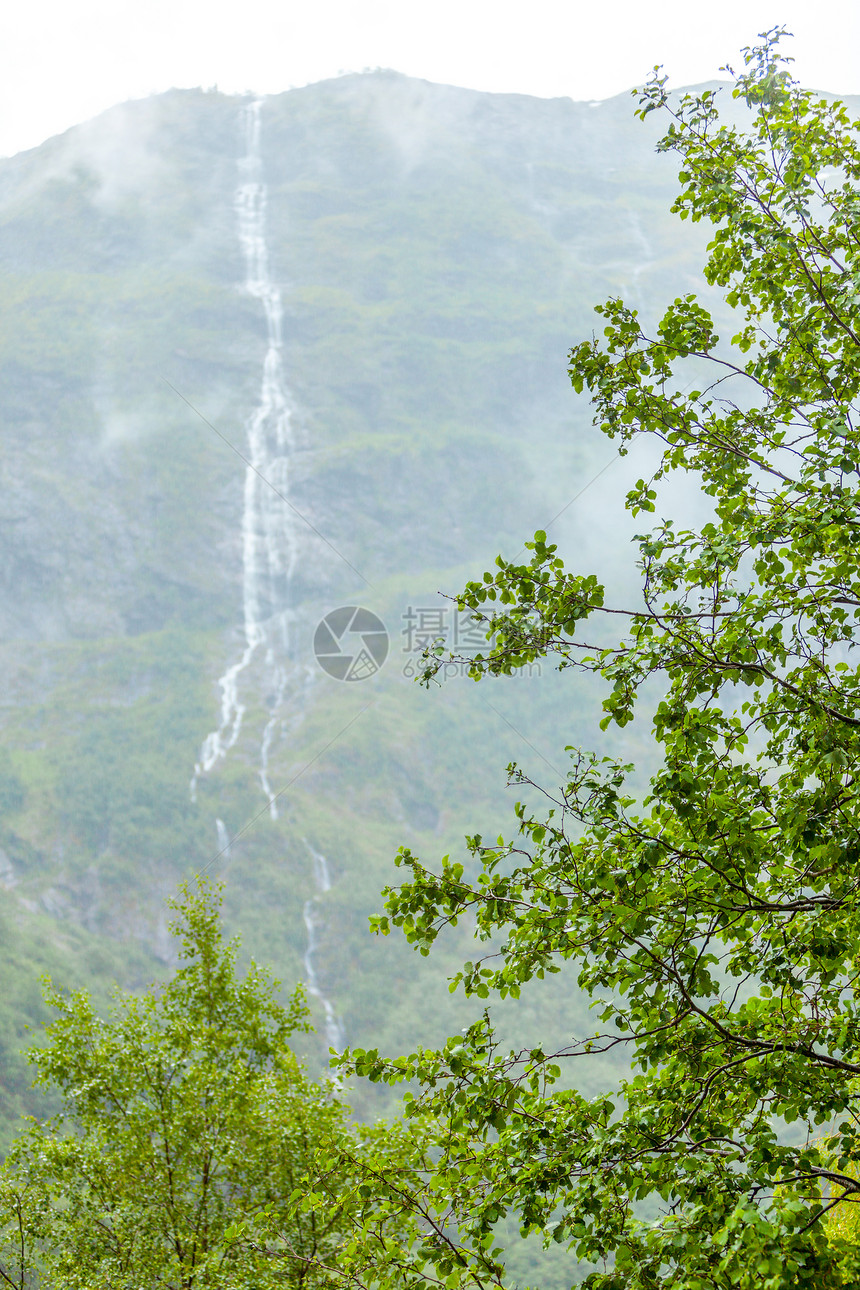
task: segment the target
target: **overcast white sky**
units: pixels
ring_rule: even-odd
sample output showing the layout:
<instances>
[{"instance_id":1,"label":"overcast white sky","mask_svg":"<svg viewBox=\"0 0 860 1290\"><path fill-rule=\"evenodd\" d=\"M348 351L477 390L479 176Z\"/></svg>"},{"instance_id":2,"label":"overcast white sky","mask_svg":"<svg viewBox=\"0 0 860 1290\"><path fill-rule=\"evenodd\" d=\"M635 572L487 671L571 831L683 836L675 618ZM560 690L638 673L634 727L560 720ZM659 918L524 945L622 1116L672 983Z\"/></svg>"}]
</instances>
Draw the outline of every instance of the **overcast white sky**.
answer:
<instances>
[{"instance_id":1,"label":"overcast white sky","mask_svg":"<svg viewBox=\"0 0 860 1290\"><path fill-rule=\"evenodd\" d=\"M589 99L607 98L643 81L654 63L662 63L675 85L715 78L723 63L740 64L739 50L765 28L784 22L794 33L795 72L805 84L842 93L860 92L860 2L854 0L144 0L8 0L0 24L0 156L32 146L119 101L178 86L217 86L228 91L277 92L349 71L382 66L432 80L488 90Z\"/></svg>"}]
</instances>

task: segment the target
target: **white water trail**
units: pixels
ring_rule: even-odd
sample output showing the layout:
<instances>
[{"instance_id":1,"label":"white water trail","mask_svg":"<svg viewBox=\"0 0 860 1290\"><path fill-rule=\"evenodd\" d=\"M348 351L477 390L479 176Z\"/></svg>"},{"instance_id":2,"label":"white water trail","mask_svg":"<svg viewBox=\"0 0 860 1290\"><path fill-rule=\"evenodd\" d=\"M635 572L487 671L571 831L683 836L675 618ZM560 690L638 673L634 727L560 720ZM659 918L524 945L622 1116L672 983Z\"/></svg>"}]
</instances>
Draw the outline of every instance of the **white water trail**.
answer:
<instances>
[{"instance_id":1,"label":"white water trail","mask_svg":"<svg viewBox=\"0 0 860 1290\"><path fill-rule=\"evenodd\" d=\"M283 700L288 678L286 669L280 666L275 669L276 691L271 714L264 729L260 752L260 780L263 791L269 802L270 817L277 820L278 814L276 796L272 790L268 776L270 750L277 728L280 710Z\"/></svg>"},{"instance_id":2,"label":"white water trail","mask_svg":"<svg viewBox=\"0 0 860 1290\"><path fill-rule=\"evenodd\" d=\"M240 695L240 680L261 648L265 646L263 688L273 697L260 748L260 782L274 820L279 814L268 776L269 756L288 679L284 660L288 651L291 614L289 592L298 557L298 542L294 515L284 498L288 497L290 458L295 448L282 355L282 304L280 292L271 277L266 229L267 188L263 180L261 145L261 99L242 109L246 151L239 162L240 180L235 196L237 235L245 266L244 290L261 303L266 325L266 346L258 404L245 424L247 466L244 479L242 523L243 576L242 581L244 645L241 653L218 680L221 694L219 726L205 738L191 783L192 800L196 799L197 782L237 743L248 707Z\"/></svg>"},{"instance_id":3,"label":"white water trail","mask_svg":"<svg viewBox=\"0 0 860 1290\"><path fill-rule=\"evenodd\" d=\"M644 305L641 281L642 274L651 268L654 262L654 252L645 234L638 212L634 210L630 212L632 239L639 253L633 268L631 285L633 293L641 309Z\"/></svg>"},{"instance_id":4,"label":"white water trail","mask_svg":"<svg viewBox=\"0 0 860 1290\"><path fill-rule=\"evenodd\" d=\"M269 713L261 736L258 773L272 819L278 819L277 801L269 779L270 754L279 729L283 732L282 710L286 697L301 698L313 683L313 669L289 667L290 629L294 620L290 592L300 550L295 516L285 499L289 496L290 462L296 447L290 414L290 400L283 367L282 342L283 307L279 290L271 278L266 228L267 189L263 177L261 146L261 100L256 100L243 109L245 152L239 162L240 178L235 197L237 235L245 266L243 289L261 303L266 326L266 347L258 402L245 424L247 469L244 476L242 522L242 593L244 642L240 655L221 676L219 726L204 739L191 782L192 800L196 800L197 784L238 741L249 706L241 694L242 681L252 694L268 696ZM332 888L326 858L307 844L312 857L315 894L303 904L303 919L307 937L304 961L307 989L323 1008L328 1045L341 1051L345 1046L344 1029L332 1003L321 990L314 962L321 924L320 897ZM216 819L219 853L230 859L230 837L222 819Z\"/></svg>"},{"instance_id":5,"label":"white water trail","mask_svg":"<svg viewBox=\"0 0 860 1290\"><path fill-rule=\"evenodd\" d=\"M219 855L228 860L231 858L230 839L229 833L224 822L220 818L216 818L216 825L217 843L219 850Z\"/></svg>"},{"instance_id":6,"label":"white water trail","mask_svg":"<svg viewBox=\"0 0 860 1290\"><path fill-rule=\"evenodd\" d=\"M320 925L319 914L319 896L329 891L332 887L326 857L312 847L305 838L305 843L312 858L314 882L318 894L305 901L303 908L303 915L307 936L304 964L308 993L318 1000L323 1009L325 1018L325 1031L329 1046L341 1052L346 1044L344 1028L331 1002L320 989L318 977L314 963L314 956L318 947L317 930Z\"/></svg>"}]
</instances>

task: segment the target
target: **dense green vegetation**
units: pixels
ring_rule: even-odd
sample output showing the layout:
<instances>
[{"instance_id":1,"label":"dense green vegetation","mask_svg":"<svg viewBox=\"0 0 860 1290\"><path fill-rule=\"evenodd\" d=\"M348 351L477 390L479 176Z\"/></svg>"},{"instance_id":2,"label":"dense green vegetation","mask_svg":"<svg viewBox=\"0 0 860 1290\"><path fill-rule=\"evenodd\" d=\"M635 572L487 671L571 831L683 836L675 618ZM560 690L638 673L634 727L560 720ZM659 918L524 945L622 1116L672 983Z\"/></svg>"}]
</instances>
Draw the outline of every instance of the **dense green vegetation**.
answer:
<instances>
[{"instance_id":1,"label":"dense green vegetation","mask_svg":"<svg viewBox=\"0 0 860 1290\"><path fill-rule=\"evenodd\" d=\"M99 1016L88 993L48 990L46 1000L56 1011L43 1045L29 1053L40 1083L59 1094L63 1106L54 1118L36 1123L16 1141L0 1173L0 1281L18 1290L34 1285L94 1290L98 1287L238 1287L311 1286L326 1282L325 1267L337 1261L339 1249L376 1200L365 1163L382 1154L406 1183L424 1163L423 1134L411 1125L408 1138L396 1123L361 1129L350 1127L347 1110L332 1089L310 1082L289 1046L294 1034L307 1028L307 1010L300 988L283 1007L269 976L252 963L245 974L236 973L236 946L222 941L218 893L200 883L184 892L172 932L180 941L178 969L160 990L116 995L106 1018ZM408 1213L386 1217L383 1232L391 1239L408 1240L413 1223ZM304 1214L299 1202L308 1186L328 1198L328 1215Z\"/></svg>"}]
</instances>

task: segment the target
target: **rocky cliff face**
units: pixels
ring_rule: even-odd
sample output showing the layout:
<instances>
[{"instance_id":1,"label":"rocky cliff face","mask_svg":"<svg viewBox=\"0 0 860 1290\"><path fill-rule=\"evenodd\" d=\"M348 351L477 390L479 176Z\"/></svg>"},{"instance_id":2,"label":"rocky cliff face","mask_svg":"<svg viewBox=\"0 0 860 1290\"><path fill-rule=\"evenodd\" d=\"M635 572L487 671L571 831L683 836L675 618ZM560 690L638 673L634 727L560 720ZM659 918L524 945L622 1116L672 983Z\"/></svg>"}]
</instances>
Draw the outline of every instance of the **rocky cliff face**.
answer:
<instances>
[{"instance_id":1,"label":"rocky cliff face","mask_svg":"<svg viewBox=\"0 0 860 1290\"><path fill-rule=\"evenodd\" d=\"M364 928L402 842L433 859L468 831L508 829L503 767L512 759L558 784L565 743L592 744L595 696L551 675L477 689L456 678L435 697L409 683L422 642L454 627L450 603L440 598L565 511L554 531L577 565L601 566L624 582L625 534L608 511L625 478L617 464L590 484L614 454L590 429L590 411L565 380L565 352L595 325L590 305L615 292L649 310L693 288L703 234L671 222L672 163L653 154L654 129L634 121L628 96L597 105L475 93L374 72L268 98L255 109L259 135L249 144L249 101L180 91L120 107L0 166L0 371L4 392L0 508L0 732L0 879L13 992L3 1045L35 1007L23 964L46 963L81 981L140 980L157 971L166 944L163 900L180 877L203 867L225 879L230 922L288 980L311 980L322 1026L335 1020L350 1041L402 1045L463 1023L441 980L465 948L453 940L427 971L400 945L369 941ZM383 618L391 640L384 668L355 685L332 680L313 659L313 631L329 609L358 603ZM526 1006L569 1032L581 1006L569 995ZM5 1109L20 1105L23 1075L10 1058Z\"/></svg>"}]
</instances>

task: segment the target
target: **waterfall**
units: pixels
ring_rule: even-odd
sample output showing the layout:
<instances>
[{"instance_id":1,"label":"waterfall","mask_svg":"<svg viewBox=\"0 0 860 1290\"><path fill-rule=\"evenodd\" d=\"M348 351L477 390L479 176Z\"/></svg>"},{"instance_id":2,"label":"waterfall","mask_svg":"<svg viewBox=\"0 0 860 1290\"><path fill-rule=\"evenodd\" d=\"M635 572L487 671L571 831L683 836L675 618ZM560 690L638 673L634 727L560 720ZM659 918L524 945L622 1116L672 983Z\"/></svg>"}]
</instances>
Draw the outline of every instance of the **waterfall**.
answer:
<instances>
[{"instance_id":1,"label":"waterfall","mask_svg":"<svg viewBox=\"0 0 860 1290\"><path fill-rule=\"evenodd\" d=\"M228 860L231 858L230 837L225 824L220 818L216 818L216 830L218 850L218 854Z\"/></svg>"},{"instance_id":2,"label":"waterfall","mask_svg":"<svg viewBox=\"0 0 860 1290\"><path fill-rule=\"evenodd\" d=\"M255 100L242 110L245 151L239 162L239 182L235 196L237 235L244 263L243 291L261 303L266 326L266 345L258 402L244 425L248 466L244 476L242 522L242 591L244 640L240 653L219 679L220 709L218 726L204 739L191 782L191 796L195 801L198 781L238 742L247 710L240 691L242 680L253 693L267 695L269 710L259 745L258 775L273 820L278 818L277 802L269 778L269 757L282 720L282 709L288 693L306 692L314 676L311 668L302 673L287 664L294 613L289 592L300 552L295 515L288 503L291 459L296 450L282 355L282 300L270 273L266 225L267 188L264 182L261 149L261 100ZM314 962L320 918L319 897L332 888L326 858L305 843L312 858L315 894L303 904L303 919L306 931L304 966L308 993L320 1002L325 1018L325 1032L329 1045L340 1050L345 1046L344 1030L332 1003L321 990ZM220 856L230 859L230 836L221 818L215 820Z\"/></svg>"},{"instance_id":3,"label":"waterfall","mask_svg":"<svg viewBox=\"0 0 860 1290\"><path fill-rule=\"evenodd\" d=\"M305 839L305 844L312 857L314 883L318 894L304 902L303 915L307 936L304 964L308 992L321 1003L325 1017L325 1031L329 1046L341 1051L345 1046L345 1035L343 1027L330 1001L321 991L314 963L314 956L318 947L317 930L320 925L318 916L319 896L329 891L332 886L326 857L315 850Z\"/></svg>"},{"instance_id":4,"label":"waterfall","mask_svg":"<svg viewBox=\"0 0 860 1290\"><path fill-rule=\"evenodd\" d=\"M633 293L641 308L644 303L642 295L640 279L642 274L654 264L654 252L644 232L641 220L637 211L633 209L630 213L632 240L639 254L633 268L631 285Z\"/></svg>"},{"instance_id":5,"label":"waterfall","mask_svg":"<svg viewBox=\"0 0 860 1290\"><path fill-rule=\"evenodd\" d=\"M266 226L267 189L264 182L260 142L262 100L255 100L242 110L245 151L239 162L240 181L235 194L237 234L245 269L243 289L262 304L267 339L258 403L245 424L247 466L244 479L242 525L242 586L244 642L241 654L220 677L220 715L218 727L205 738L190 786L193 799L200 776L209 772L238 741L247 707L240 697L240 679L256 656L262 656L263 685L271 697L271 711L261 739L258 774L273 820L279 816L268 775L269 757L288 680L285 660L288 648L291 611L288 592L299 554L294 514L284 499L288 496L290 459L295 447L282 354L282 297L270 274Z\"/></svg>"}]
</instances>

